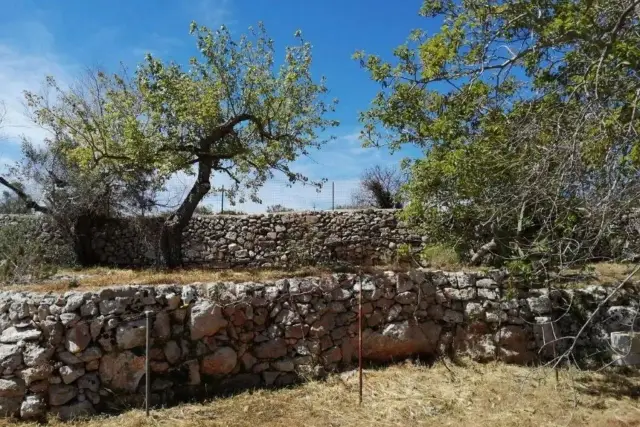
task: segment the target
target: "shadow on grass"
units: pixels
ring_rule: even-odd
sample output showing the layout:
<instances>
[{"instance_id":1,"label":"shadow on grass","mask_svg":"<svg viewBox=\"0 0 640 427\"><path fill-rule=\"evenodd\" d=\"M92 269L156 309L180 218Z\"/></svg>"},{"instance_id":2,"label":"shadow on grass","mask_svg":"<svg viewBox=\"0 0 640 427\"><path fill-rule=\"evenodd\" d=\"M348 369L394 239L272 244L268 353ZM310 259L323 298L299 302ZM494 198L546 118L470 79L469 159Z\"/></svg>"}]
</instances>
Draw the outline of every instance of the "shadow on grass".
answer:
<instances>
[{"instance_id":1,"label":"shadow on grass","mask_svg":"<svg viewBox=\"0 0 640 427\"><path fill-rule=\"evenodd\" d=\"M579 392L589 395L620 399L626 397L638 400L640 397L640 370L629 368L611 368L601 372L599 376L583 375L574 380L579 384Z\"/></svg>"}]
</instances>

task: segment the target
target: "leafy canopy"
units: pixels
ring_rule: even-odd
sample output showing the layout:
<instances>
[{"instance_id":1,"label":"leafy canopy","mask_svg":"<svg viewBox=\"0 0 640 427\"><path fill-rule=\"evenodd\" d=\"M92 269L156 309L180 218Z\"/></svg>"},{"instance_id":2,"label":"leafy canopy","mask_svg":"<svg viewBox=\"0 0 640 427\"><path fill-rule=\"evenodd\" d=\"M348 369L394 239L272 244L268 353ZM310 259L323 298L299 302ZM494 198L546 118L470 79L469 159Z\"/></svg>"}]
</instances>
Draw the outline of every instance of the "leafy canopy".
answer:
<instances>
[{"instance_id":1,"label":"leafy canopy","mask_svg":"<svg viewBox=\"0 0 640 427\"><path fill-rule=\"evenodd\" d=\"M175 172L195 173L194 166L204 162L214 170L232 177L235 186L226 189L230 197L247 194L257 200L256 189L276 171L282 172L292 181L309 179L290 170L289 164L299 156L307 154L311 148L318 147L325 141L318 133L338 123L325 118L325 114L333 110L335 103L323 100L328 92L323 80L316 82L311 77L311 45L304 41L300 32L295 33L297 44L286 49L284 59L276 66L274 42L268 36L262 24L235 42L226 27L214 31L192 22L190 30L195 37L199 55L191 59L187 68L172 62L167 63L149 54L132 75L125 71L111 76L101 72L94 74L100 90L97 102L91 105L82 102L70 91L59 87L52 78L48 79L49 86L55 90L55 103L50 103L49 98L31 93L25 95L37 121L74 142L66 149L68 157L85 169L103 168L137 176L141 169L154 175L155 181L161 184Z\"/></svg>"},{"instance_id":2,"label":"leafy canopy","mask_svg":"<svg viewBox=\"0 0 640 427\"><path fill-rule=\"evenodd\" d=\"M394 50L392 62L360 51L354 56L381 87L369 110L362 114L364 144L398 149L406 143L424 148L425 157L410 165L411 179L405 190L410 201L404 216L422 227L433 240L453 245L467 258L479 253L479 246L486 246L499 264L510 260L541 261L542 265L561 265L616 253L625 244L618 225L628 212L638 206L639 125L638 121L640 49L640 0L424 0L420 14L443 24L434 35L418 29L411 32L408 41Z\"/></svg>"}]
</instances>

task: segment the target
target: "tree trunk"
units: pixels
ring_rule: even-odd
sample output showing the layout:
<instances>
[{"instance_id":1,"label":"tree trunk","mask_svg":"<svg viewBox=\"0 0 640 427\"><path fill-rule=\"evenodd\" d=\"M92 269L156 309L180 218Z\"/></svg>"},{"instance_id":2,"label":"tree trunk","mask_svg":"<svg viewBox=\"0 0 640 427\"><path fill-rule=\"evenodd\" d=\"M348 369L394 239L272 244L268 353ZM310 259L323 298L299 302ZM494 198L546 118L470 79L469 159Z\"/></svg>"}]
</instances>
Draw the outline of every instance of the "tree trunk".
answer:
<instances>
[{"instance_id":1,"label":"tree trunk","mask_svg":"<svg viewBox=\"0 0 640 427\"><path fill-rule=\"evenodd\" d=\"M188 224L192 217L199 203L209 191L211 187L210 181L212 170L213 160L210 158L201 158L198 164L198 173L196 181L185 199L176 211L167 218L162 226L160 240L160 252L161 258L160 263L163 268L173 269L182 266L182 232Z\"/></svg>"},{"instance_id":2,"label":"tree trunk","mask_svg":"<svg viewBox=\"0 0 640 427\"><path fill-rule=\"evenodd\" d=\"M95 265L98 261L97 257L93 249L92 242L92 236L91 229L93 225L93 216L90 214L82 214L76 219L72 232L72 237L74 241L74 250L77 261L81 266L86 267Z\"/></svg>"}]
</instances>

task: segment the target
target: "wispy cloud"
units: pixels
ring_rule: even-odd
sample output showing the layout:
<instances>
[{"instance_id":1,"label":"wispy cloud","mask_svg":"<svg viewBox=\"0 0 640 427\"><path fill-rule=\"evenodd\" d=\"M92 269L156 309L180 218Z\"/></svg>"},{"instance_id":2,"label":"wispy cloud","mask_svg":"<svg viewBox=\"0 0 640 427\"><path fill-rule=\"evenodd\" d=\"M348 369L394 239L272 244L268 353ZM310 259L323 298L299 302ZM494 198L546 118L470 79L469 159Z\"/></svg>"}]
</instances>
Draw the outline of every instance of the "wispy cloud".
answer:
<instances>
[{"instance_id":1,"label":"wispy cloud","mask_svg":"<svg viewBox=\"0 0 640 427\"><path fill-rule=\"evenodd\" d=\"M0 39L0 91L0 100L4 103L6 110L3 127L3 133L9 143L18 143L22 135L37 143L49 135L47 131L33 123L26 113L23 92L27 90L37 92L42 90L45 77L49 75L55 76L58 81L64 84L74 72L75 66L67 63L52 51L53 37L44 26L32 23L31 27L39 29L33 36L46 40L42 45L28 38L22 38L20 46L5 39Z\"/></svg>"},{"instance_id":2,"label":"wispy cloud","mask_svg":"<svg viewBox=\"0 0 640 427\"><path fill-rule=\"evenodd\" d=\"M207 26L214 29L224 25L230 28L234 26L237 22L233 17L231 0L195 0L193 3L194 15L193 19L197 21L199 24Z\"/></svg>"}]
</instances>

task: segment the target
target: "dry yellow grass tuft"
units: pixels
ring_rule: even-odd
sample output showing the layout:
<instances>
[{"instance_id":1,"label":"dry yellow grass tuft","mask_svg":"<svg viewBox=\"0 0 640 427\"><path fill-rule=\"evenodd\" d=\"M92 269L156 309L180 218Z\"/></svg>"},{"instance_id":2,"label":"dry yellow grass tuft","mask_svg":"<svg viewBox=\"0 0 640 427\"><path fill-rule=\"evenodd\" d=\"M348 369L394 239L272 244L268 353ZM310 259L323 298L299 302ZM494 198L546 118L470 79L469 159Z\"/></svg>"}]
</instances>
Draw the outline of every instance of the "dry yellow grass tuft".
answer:
<instances>
[{"instance_id":1,"label":"dry yellow grass tuft","mask_svg":"<svg viewBox=\"0 0 640 427\"><path fill-rule=\"evenodd\" d=\"M249 392L203 404L187 404L168 409L154 410L147 420L141 410L134 410L115 417L107 417L63 425L77 427L131 427L154 426L188 427L205 426L257 426L274 427L307 426L313 427L328 426L380 427L395 426L489 426L493 427L564 426L640 426L640 373L621 375L572 371L562 371L558 383L550 369L496 364L482 365L468 362L458 366L441 362L432 367L420 366L409 363L378 370L365 370L364 404L360 407L357 403L357 375L346 378L335 375L324 382L312 382L293 388L273 391L261 390ZM51 425L62 427L61 423L52 420Z\"/></svg>"}]
</instances>

